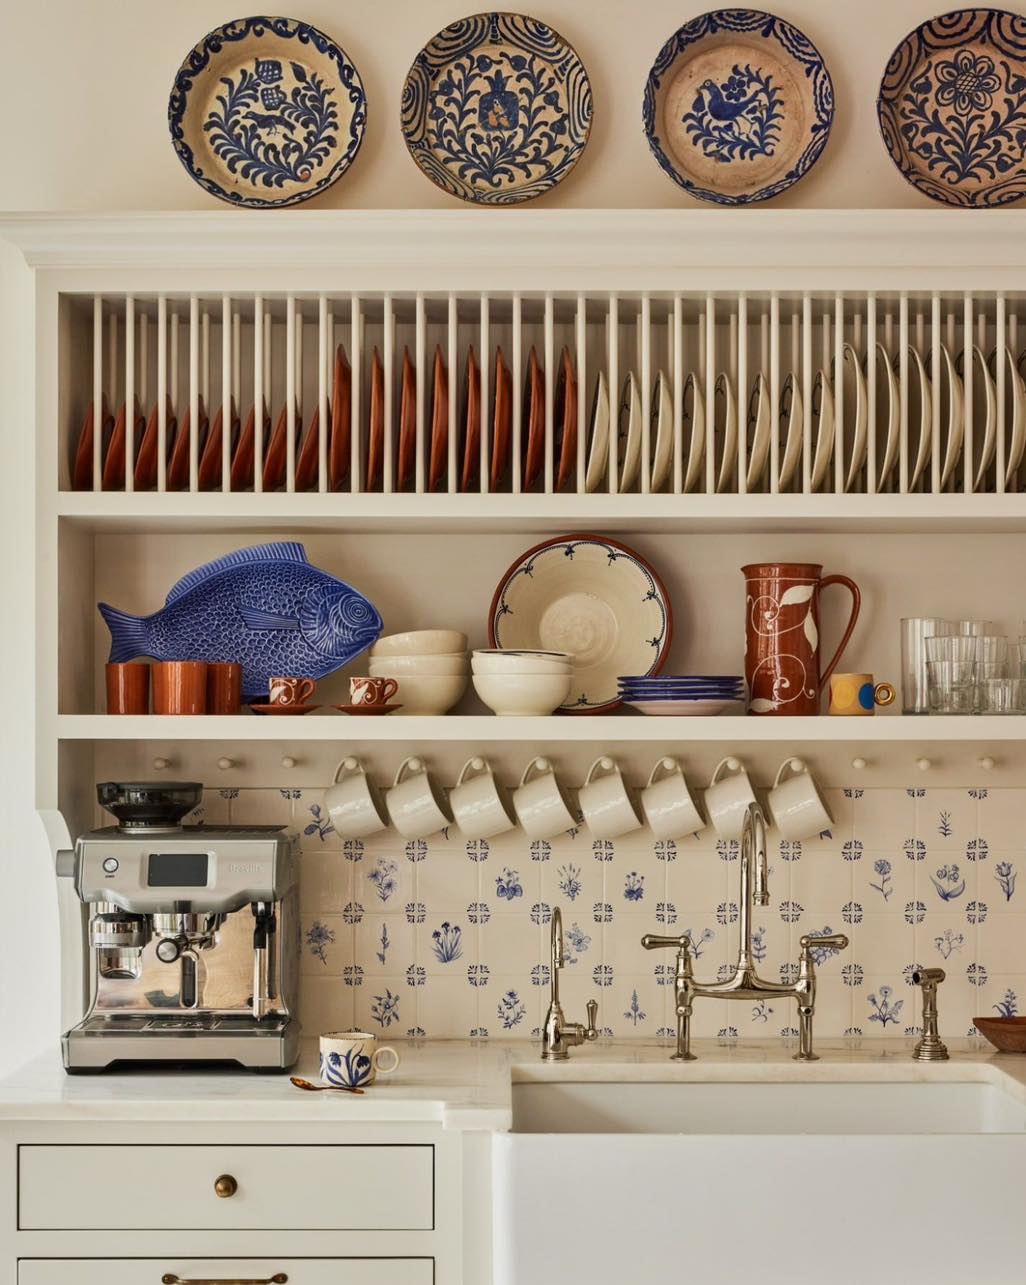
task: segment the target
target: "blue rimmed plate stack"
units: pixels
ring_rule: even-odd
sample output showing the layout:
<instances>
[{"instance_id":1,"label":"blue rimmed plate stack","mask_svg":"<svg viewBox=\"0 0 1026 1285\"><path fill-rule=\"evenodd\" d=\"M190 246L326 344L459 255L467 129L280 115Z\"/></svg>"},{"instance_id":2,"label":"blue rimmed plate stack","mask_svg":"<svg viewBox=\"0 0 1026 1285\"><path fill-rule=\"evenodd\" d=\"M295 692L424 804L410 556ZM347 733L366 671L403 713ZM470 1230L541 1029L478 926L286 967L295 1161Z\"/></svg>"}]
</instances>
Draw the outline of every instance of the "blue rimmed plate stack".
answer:
<instances>
[{"instance_id":1,"label":"blue rimmed plate stack","mask_svg":"<svg viewBox=\"0 0 1026 1285\"><path fill-rule=\"evenodd\" d=\"M660 716L714 716L725 712L742 713L745 696L744 682L741 676L705 675L661 675L623 676L618 677L619 694L624 703L642 714Z\"/></svg>"}]
</instances>

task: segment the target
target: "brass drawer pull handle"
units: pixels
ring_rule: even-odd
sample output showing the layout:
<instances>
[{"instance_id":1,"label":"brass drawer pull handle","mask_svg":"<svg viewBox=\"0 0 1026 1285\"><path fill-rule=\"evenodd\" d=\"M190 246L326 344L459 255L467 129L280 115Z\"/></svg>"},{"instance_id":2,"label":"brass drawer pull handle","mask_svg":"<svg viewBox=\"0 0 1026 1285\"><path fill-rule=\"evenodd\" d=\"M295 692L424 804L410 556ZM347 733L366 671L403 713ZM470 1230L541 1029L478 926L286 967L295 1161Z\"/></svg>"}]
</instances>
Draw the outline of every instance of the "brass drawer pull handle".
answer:
<instances>
[{"instance_id":1,"label":"brass drawer pull handle","mask_svg":"<svg viewBox=\"0 0 1026 1285\"><path fill-rule=\"evenodd\" d=\"M252 1279L228 1278L182 1278L172 1273L167 1273L162 1276L162 1285L286 1285L288 1278L287 1273L277 1273L268 1278Z\"/></svg>"},{"instance_id":2,"label":"brass drawer pull handle","mask_svg":"<svg viewBox=\"0 0 1026 1285\"><path fill-rule=\"evenodd\" d=\"M216 1178L214 1185L214 1189L217 1196L221 1198L230 1198L238 1191L238 1185L237 1180L231 1174L222 1174Z\"/></svg>"}]
</instances>

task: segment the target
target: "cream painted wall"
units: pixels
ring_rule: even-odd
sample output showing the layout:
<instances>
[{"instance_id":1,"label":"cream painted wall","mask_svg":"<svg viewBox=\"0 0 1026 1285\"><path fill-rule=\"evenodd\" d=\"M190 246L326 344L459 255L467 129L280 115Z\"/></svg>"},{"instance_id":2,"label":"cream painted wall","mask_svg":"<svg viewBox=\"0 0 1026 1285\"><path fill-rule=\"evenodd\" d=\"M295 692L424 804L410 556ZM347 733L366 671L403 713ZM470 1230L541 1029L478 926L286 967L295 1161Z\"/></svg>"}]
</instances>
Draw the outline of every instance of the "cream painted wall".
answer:
<instances>
[{"instance_id":1,"label":"cream painted wall","mask_svg":"<svg viewBox=\"0 0 1026 1285\"><path fill-rule=\"evenodd\" d=\"M41 4L5 3L6 60L0 94L5 120L22 119L25 126L5 132L5 162L0 174L0 209L63 210L216 208L218 203L190 181L169 144L166 125L167 94L174 74L187 51L211 28L246 11L245 6L208 0L46 0ZM552 24L576 47L587 67L593 86L595 115L592 139L575 172L537 206L676 207L694 204L663 175L651 158L640 128L641 98L647 72L662 43L683 21L711 6L698 0L543 0L526 8ZM946 8L936 0L788 0L768 6L804 30L827 60L835 85L837 112L829 147L811 174L774 204L805 207L919 206L931 204L900 177L883 149L876 125L875 100L882 69L895 45L918 22ZM400 93L405 73L420 47L437 29L474 8L447 0L379 0L374 4L310 0L278 10L311 22L339 41L357 64L368 93L369 119L365 142L351 172L309 207L451 207L459 205L422 177L406 153L398 127ZM45 87L35 59L12 54L36 46L41 19L49 30Z\"/></svg>"},{"instance_id":2,"label":"cream painted wall","mask_svg":"<svg viewBox=\"0 0 1026 1285\"><path fill-rule=\"evenodd\" d=\"M166 107L169 84L184 54L208 29L240 13L240 5L202 0L55 0L31 5L4 3L6 58L0 89L2 118L20 125L6 131L4 164L0 172L0 210L218 209L186 175L167 141ZM24 376L31 369L32 297L15 255L0 246L0 545L6 552L0 571L0 598L8 613L0 638L0 670L6 681L0 739L0 870L7 908L0 940L0 1072L57 1037L56 921L51 871L36 860L41 844L31 805L31 566L17 555L32 521L25 434L33 420L31 389ZM553 24L577 47L591 75L596 107L592 141L575 173L539 206L678 207L693 203L658 171L639 129L644 78L660 45L677 25L705 7L662 0L547 0L531 10ZM791 0L773 8L805 30L826 57L836 86L837 116L830 144L815 171L775 204L808 207L897 207L930 204L899 177L879 143L874 104L880 73L895 43L916 23L944 7L931 0ZM445 0L389 0L345 6L312 0L285 10L321 27L344 45L359 67L370 98L367 138L352 172L311 207L455 207L419 173L407 156L398 129L399 94L405 72L420 46L437 29L468 10ZM45 85L36 59L24 53L37 47L41 22L49 32Z\"/></svg>"}]
</instances>

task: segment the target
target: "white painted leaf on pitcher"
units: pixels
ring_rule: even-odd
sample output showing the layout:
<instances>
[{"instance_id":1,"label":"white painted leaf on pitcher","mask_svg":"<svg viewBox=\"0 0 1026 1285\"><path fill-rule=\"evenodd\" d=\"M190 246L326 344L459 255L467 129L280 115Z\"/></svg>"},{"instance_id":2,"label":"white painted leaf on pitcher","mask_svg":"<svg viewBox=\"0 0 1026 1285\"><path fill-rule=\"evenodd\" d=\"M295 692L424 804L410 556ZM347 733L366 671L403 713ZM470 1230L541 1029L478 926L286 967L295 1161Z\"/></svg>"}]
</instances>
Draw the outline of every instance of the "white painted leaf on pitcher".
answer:
<instances>
[{"instance_id":1,"label":"white painted leaf on pitcher","mask_svg":"<svg viewBox=\"0 0 1026 1285\"><path fill-rule=\"evenodd\" d=\"M815 654L818 644L818 631L811 611L806 615L803 625L803 631L813 653Z\"/></svg>"},{"instance_id":2,"label":"white painted leaf on pitcher","mask_svg":"<svg viewBox=\"0 0 1026 1285\"><path fill-rule=\"evenodd\" d=\"M762 698L756 698L749 702L749 711L756 713L765 713L770 711L777 707L777 702Z\"/></svg>"},{"instance_id":3,"label":"white painted leaf on pitcher","mask_svg":"<svg viewBox=\"0 0 1026 1285\"><path fill-rule=\"evenodd\" d=\"M812 597L814 590L814 585L796 585L786 590L780 599L779 604L780 607L802 603L807 601Z\"/></svg>"}]
</instances>

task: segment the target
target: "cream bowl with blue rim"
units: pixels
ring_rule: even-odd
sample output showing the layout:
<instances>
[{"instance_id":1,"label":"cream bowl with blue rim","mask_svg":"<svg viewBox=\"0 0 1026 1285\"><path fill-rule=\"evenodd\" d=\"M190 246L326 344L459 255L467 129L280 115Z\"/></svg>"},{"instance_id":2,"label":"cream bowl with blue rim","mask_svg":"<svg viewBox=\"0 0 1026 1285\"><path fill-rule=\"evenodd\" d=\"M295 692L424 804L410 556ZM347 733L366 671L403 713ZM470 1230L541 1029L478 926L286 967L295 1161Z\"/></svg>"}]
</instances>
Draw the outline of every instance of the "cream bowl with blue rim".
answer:
<instances>
[{"instance_id":1,"label":"cream bowl with blue rim","mask_svg":"<svg viewBox=\"0 0 1026 1285\"><path fill-rule=\"evenodd\" d=\"M375 1034L357 1030L327 1032L320 1036L320 1079L326 1086L344 1089L361 1089L373 1083L378 1073L389 1074L398 1068L400 1061L399 1053L390 1046L377 1046ZM383 1058L391 1058L391 1065L381 1065Z\"/></svg>"}]
</instances>

